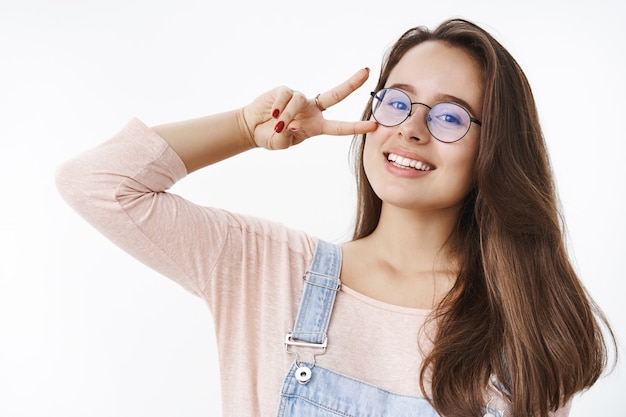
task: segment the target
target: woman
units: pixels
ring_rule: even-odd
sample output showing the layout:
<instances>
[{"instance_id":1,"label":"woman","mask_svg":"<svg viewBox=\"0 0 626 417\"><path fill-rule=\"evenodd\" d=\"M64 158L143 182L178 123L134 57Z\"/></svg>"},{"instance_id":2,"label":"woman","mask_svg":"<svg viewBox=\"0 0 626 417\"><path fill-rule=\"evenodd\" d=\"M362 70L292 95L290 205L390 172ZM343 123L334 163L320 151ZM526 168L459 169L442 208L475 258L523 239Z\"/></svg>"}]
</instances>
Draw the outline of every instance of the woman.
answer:
<instances>
[{"instance_id":1,"label":"woman","mask_svg":"<svg viewBox=\"0 0 626 417\"><path fill-rule=\"evenodd\" d=\"M360 122L326 121L321 112L350 95L368 79L369 69L360 70L346 82L312 99L285 87L272 89L241 109L203 118L149 128L135 119L114 138L62 166L57 179L62 194L75 209L125 250L206 300L214 317L220 360L224 415L294 416L298 415L491 416L566 416L572 395L594 384L606 366L607 351L600 324L606 322L576 277L565 250L551 171L530 87L517 63L499 43L479 27L465 20L450 20L431 32L419 26L404 33L386 55L379 80ZM320 134L353 135L358 185L358 213L353 240L338 246L268 221L196 205L164 191L187 174L252 148L283 149Z\"/></svg>"}]
</instances>

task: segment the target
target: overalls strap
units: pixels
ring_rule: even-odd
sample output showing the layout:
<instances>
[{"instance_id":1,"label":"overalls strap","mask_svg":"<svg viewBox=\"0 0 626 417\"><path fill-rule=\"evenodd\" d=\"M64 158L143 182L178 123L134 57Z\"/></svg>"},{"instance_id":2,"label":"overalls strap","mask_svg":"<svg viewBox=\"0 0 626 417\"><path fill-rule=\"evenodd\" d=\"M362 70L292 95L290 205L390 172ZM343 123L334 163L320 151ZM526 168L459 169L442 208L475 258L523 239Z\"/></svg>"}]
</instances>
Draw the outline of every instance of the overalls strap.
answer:
<instances>
[{"instance_id":1,"label":"overalls strap","mask_svg":"<svg viewBox=\"0 0 626 417\"><path fill-rule=\"evenodd\" d=\"M304 286L301 300L293 332L287 335L287 339L292 342L289 344L306 346L310 345L325 345L328 326L337 291L339 291L341 284L339 276L341 271L341 246L321 240L318 241L313 260L309 270L304 274Z\"/></svg>"}]
</instances>

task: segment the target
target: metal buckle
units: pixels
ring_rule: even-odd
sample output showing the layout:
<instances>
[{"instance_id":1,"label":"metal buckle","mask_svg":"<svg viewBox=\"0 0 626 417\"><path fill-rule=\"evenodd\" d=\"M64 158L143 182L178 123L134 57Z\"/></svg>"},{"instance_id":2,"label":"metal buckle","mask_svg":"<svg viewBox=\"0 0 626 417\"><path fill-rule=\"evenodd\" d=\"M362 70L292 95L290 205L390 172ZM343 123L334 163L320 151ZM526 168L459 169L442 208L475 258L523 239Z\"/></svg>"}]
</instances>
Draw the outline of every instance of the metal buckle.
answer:
<instances>
[{"instance_id":1,"label":"metal buckle","mask_svg":"<svg viewBox=\"0 0 626 417\"><path fill-rule=\"evenodd\" d=\"M284 342L288 349L289 346L304 347L316 348L325 350L327 347L327 337L328 336L324 335L324 339L322 343L316 343L304 341L300 341L292 338L292 333L287 333Z\"/></svg>"},{"instance_id":2,"label":"metal buckle","mask_svg":"<svg viewBox=\"0 0 626 417\"><path fill-rule=\"evenodd\" d=\"M327 346L327 337L325 333L323 343L316 343L298 340L292 338L292 333L287 333L285 339L285 349L288 354L295 356L295 363L298 367L295 372L295 376L298 382L303 385L308 383L312 376L312 368L315 367L317 357L325 354ZM310 364L300 363L298 353L295 351L290 351L290 346L299 347L322 349L322 352L317 354L312 355L312 360Z\"/></svg>"}]
</instances>

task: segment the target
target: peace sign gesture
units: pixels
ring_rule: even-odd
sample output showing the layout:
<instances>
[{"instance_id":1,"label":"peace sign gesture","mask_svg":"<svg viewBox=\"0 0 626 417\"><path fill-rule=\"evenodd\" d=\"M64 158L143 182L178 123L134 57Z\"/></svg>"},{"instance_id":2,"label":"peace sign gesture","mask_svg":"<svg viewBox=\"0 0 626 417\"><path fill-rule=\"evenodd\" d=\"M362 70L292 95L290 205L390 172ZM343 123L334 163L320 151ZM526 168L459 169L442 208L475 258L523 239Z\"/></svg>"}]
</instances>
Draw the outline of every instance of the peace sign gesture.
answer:
<instances>
[{"instance_id":1,"label":"peace sign gesture","mask_svg":"<svg viewBox=\"0 0 626 417\"><path fill-rule=\"evenodd\" d=\"M243 109L244 118L250 133L257 146L269 149L285 149L290 146L298 144L311 137L318 135L330 135L339 136L369 133L376 129L377 123L373 121L358 121L354 122L331 120L324 119L322 112L327 108L337 104L361 86L369 77L369 69L361 69L347 80L333 88L312 98L307 98L300 92L284 87L277 87L260 96Z\"/></svg>"}]
</instances>

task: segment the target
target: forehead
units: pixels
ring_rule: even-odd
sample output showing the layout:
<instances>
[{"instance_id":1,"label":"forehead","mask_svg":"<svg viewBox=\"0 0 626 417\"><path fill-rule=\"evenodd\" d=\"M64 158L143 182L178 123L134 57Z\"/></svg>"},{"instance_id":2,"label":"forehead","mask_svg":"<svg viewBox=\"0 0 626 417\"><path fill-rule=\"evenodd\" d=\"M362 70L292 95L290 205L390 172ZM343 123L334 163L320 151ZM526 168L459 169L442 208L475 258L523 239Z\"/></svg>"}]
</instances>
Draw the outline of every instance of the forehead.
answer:
<instances>
[{"instance_id":1,"label":"forehead","mask_svg":"<svg viewBox=\"0 0 626 417\"><path fill-rule=\"evenodd\" d=\"M465 50L439 41L428 41L420 44L407 51L390 73L386 86L401 84L414 99L426 102L438 101L439 97L457 97L468 105L471 112L479 117L482 107L483 91L481 71L476 59Z\"/></svg>"}]
</instances>

